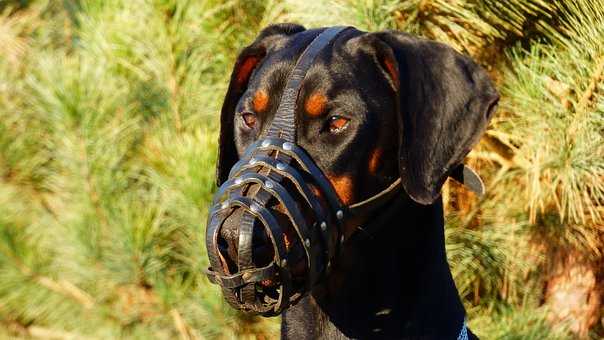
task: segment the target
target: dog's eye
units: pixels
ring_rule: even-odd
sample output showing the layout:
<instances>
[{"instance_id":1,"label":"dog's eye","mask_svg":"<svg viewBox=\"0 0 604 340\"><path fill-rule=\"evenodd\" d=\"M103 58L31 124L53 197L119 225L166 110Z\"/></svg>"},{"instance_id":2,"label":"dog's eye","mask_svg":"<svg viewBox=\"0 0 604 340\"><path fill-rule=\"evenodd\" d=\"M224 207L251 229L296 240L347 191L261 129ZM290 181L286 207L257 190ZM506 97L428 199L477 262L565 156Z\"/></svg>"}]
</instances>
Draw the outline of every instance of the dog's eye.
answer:
<instances>
[{"instance_id":1,"label":"dog's eye","mask_svg":"<svg viewBox=\"0 0 604 340\"><path fill-rule=\"evenodd\" d=\"M328 121L329 127L330 132L335 133L336 133L342 130L346 127L350 120L347 118L341 116L335 115L330 117Z\"/></svg>"},{"instance_id":2,"label":"dog's eye","mask_svg":"<svg viewBox=\"0 0 604 340\"><path fill-rule=\"evenodd\" d=\"M257 119L256 115L254 113L250 112L243 112L241 115L242 118L245 124L248 128L252 128L256 125Z\"/></svg>"}]
</instances>

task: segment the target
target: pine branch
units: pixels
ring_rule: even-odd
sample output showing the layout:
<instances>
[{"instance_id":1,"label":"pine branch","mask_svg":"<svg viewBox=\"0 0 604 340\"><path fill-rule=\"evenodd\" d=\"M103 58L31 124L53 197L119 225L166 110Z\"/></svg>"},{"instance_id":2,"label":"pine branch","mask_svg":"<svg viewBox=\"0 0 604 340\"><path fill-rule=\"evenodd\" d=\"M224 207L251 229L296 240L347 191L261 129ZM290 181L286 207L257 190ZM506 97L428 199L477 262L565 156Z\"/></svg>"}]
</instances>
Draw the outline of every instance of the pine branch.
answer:
<instances>
[{"instance_id":1,"label":"pine branch","mask_svg":"<svg viewBox=\"0 0 604 340\"><path fill-rule=\"evenodd\" d=\"M88 338L76 333L39 326L35 325L30 325L26 326L13 321L5 324L6 328L12 333L23 337L27 337L43 339L63 339L67 340L84 339L88 339Z\"/></svg>"},{"instance_id":2,"label":"pine branch","mask_svg":"<svg viewBox=\"0 0 604 340\"><path fill-rule=\"evenodd\" d=\"M535 44L530 51L523 52L520 47L510 54L515 69L513 74L508 74L504 90L504 105L511 114L507 121L497 121L496 129L504 132L518 149L514 158L525 178L510 174L516 184L521 183L526 186L526 195L530 221L534 223L549 211L556 211L561 220L587 224L589 220L600 221L599 207L604 196L604 187L600 179L604 174L602 135L597 132L602 125L600 99L596 94L604 71L604 59L599 41L604 37L603 25L593 24L604 19L604 3L598 1L594 3L582 3L562 10L561 19L564 23L561 29L565 33L554 33L552 40L555 44Z\"/></svg>"},{"instance_id":3,"label":"pine branch","mask_svg":"<svg viewBox=\"0 0 604 340\"><path fill-rule=\"evenodd\" d=\"M36 273L23 263L18 257L2 248L2 252L4 256L11 259L13 264L25 278L33 278L34 281L40 285L54 292L71 298L82 305L85 309L91 309L94 305L94 299L89 294L82 290L72 283L63 279L56 281L48 277Z\"/></svg>"},{"instance_id":4,"label":"pine branch","mask_svg":"<svg viewBox=\"0 0 604 340\"><path fill-rule=\"evenodd\" d=\"M66 280L62 279L59 281L52 280L51 278L43 276L35 275L34 277L36 282L45 287L53 291L64 295L69 297L73 299L82 305L86 309L90 309L94 307L94 300L89 294L84 291L80 289L72 283Z\"/></svg>"},{"instance_id":5,"label":"pine branch","mask_svg":"<svg viewBox=\"0 0 604 340\"><path fill-rule=\"evenodd\" d=\"M570 124L567 130L567 134L572 144L576 138L577 131L580 127L580 124L586 120L585 115L590 113L588 110L593 98L598 85L602 81L604 72L604 56L601 56L597 62L593 75L590 78L589 84L583 93L578 96L579 99L575 109L575 119Z\"/></svg>"},{"instance_id":6,"label":"pine branch","mask_svg":"<svg viewBox=\"0 0 604 340\"><path fill-rule=\"evenodd\" d=\"M181 340L199 340L199 337L195 333L190 330L185 321L180 314L177 309L172 309L170 312L176 329L178 330Z\"/></svg>"},{"instance_id":7,"label":"pine branch","mask_svg":"<svg viewBox=\"0 0 604 340\"><path fill-rule=\"evenodd\" d=\"M82 335L64 331L48 328L37 326L29 326L26 330L26 334L34 338L47 339L63 339L67 340L82 339L87 339L87 337L82 336Z\"/></svg>"},{"instance_id":8,"label":"pine branch","mask_svg":"<svg viewBox=\"0 0 604 340\"><path fill-rule=\"evenodd\" d=\"M585 91L580 97L578 104L577 111L580 112L585 112L589 107L591 103L598 85L603 79L604 71L604 55L599 58L600 59L596 63L596 67L594 72L590 79L589 85Z\"/></svg>"}]
</instances>

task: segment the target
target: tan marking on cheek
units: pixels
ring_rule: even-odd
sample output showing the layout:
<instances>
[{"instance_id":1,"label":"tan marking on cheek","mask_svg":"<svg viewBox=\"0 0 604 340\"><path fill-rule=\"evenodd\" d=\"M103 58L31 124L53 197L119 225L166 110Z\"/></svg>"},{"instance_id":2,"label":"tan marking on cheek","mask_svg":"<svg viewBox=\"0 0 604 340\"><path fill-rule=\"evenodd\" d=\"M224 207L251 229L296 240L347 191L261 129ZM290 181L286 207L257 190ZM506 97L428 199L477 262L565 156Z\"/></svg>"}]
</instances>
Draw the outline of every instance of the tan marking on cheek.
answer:
<instances>
[{"instance_id":1,"label":"tan marking on cheek","mask_svg":"<svg viewBox=\"0 0 604 340\"><path fill-rule=\"evenodd\" d=\"M248 80L252 72L260 60L260 58L255 56L250 56L242 62L236 75L236 82L238 86L244 85Z\"/></svg>"},{"instance_id":2,"label":"tan marking on cheek","mask_svg":"<svg viewBox=\"0 0 604 340\"><path fill-rule=\"evenodd\" d=\"M305 103L304 107L308 115L315 117L320 116L324 112L327 100L327 99L323 94L317 93L312 93L308 98Z\"/></svg>"},{"instance_id":3,"label":"tan marking on cheek","mask_svg":"<svg viewBox=\"0 0 604 340\"><path fill-rule=\"evenodd\" d=\"M257 112L263 112L267 109L269 101L269 97L265 90L260 90L255 93L252 101L253 107L253 109Z\"/></svg>"},{"instance_id":4,"label":"tan marking on cheek","mask_svg":"<svg viewBox=\"0 0 604 340\"><path fill-rule=\"evenodd\" d=\"M354 198L354 188L353 184L352 177L348 175L339 176L331 175L327 175L328 179L331 183L343 204L348 205L352 203Z\"/></svg>"},{"instance_id":5,"label":"tan marking on cheek","mask_svg":"<svg viewBox=\"0 0 604 340\"><path fill-rule=\"evenodd\" d=\"M383 151L381 148L376 148L371 154L369 159L368 168L370 174L375 175L381 164L382 157Z\"/></svg>"}]
</instances>

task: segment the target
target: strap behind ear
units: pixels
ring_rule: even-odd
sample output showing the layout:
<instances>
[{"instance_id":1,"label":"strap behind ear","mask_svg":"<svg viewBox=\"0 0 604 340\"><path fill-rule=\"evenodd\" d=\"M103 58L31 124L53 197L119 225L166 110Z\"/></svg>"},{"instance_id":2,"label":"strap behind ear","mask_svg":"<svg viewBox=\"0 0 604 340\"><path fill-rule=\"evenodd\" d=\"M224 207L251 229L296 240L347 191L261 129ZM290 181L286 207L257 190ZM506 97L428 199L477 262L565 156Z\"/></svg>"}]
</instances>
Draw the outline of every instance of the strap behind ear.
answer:
<instances>
[{"instance_id":1,"label":"strap behind ear","mask_svg":"<svg viewBox=\"0 0 604 340\"><path fill-rule=\"evenodd\" d=\"M221 111L218 159L216 167L216 181L217 185L221 185L228 177L229 171L237 161L238 157L234 139L234 116L236 107L239 100L247 88L254 71L258 68L267 53L270 53L272 47L276 42L275 37L281 35L289 35L306 30L303 26L292 24L277 24L269 26L262 30L254 42L243 50L239 55L235 63L228 88Z\"/></svg>"},{"instance_id":2,"label":"strap behind ear","mask_svg":"<svg viewBox=\"0 0 604 340\"><path fill-rule=\"evenodd\" d=\"M448 46L395 31L375 33L382 45L377 49L378 53L385 48L389 51L377 57L386 58L393 56L395 60L380 61L387 66L389 62L395 62L397 67L387 67L387 74L398 69L398 78L392 83L400 85L395 89L398 93L399 147L399 172L405 189L411 198L422 204L431 204L439 197L441 187L446 179L462 162L464 158L483 133L493 112L499 97L486 72L469 58L458 53ZM474 173L468 170L461 172L463 180L479 191L484 191L475 179Z\"/></svg>"}]
</instances>

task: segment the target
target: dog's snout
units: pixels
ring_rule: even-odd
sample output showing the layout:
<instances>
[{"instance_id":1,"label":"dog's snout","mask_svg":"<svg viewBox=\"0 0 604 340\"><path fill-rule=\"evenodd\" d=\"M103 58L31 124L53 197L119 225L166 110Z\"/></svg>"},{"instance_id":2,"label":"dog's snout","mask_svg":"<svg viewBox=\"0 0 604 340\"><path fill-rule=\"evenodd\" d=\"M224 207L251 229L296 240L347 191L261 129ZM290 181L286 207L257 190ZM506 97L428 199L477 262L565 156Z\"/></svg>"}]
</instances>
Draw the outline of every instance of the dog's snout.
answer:
<instances>
[{"instance_id":1,"label":"dog's snout","mask_svg":"<svg viewBox=\"0 0 604 340\"><path fill-rule=\"evenodd\" d=\"M244 214L250 214L243 209L239 208L234 210L224 221L219 234L218 241L218 245L221 255L225 262L226 268L231 273L237 272L240 261L238 257L240 253L246 250L239 250L239 242L241 235L241 227L245 220L251 216L244 216ZM251 251L252 251L251 257L252 265L256 267L260 267L268 265L272 261L273 255L273 251L270 240L262 223L257 219L251 217L253 219Z\"/></svg>"},{"instance_id":2,"label":"dog's snout","mask_svg":"<svg viewBox=\"0 0 604 340\"><path fill-rule=\"evenodd\" d=\"M224 221L220 231L217 244L220 252L220 254L226 263L222 263L230 273L236 272L238 253L237 249L239 237L239 232L236 221L240 220L242 211L238 208Z\"/></svg>"}]
</instances>

